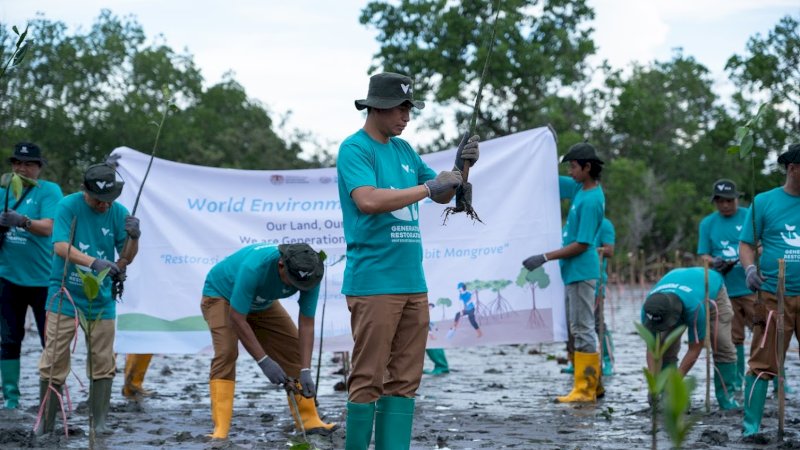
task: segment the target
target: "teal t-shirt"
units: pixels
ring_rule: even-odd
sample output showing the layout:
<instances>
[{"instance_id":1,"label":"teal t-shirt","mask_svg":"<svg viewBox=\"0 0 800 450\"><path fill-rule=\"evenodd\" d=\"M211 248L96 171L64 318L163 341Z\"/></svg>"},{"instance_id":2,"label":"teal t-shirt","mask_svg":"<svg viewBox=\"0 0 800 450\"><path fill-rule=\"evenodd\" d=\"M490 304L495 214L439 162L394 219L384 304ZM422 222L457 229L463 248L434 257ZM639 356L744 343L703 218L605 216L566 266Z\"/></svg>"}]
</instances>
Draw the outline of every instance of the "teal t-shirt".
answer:
<instances>
[{"instance_id":1,"label":"teal t-shirt","mask_svg":"<svg viewBox=\"0 0 800 450\"><path fill-rule=\"evenodd\" d=\"M732 216L726 217L718 212L713 213L705 217L700 223L697 253L701 255L709 255L713 257L720 257L727 261L738 261L739 255L738 249L739 245L739 238L748 210L740 207ZM727 293L731 297L738 297L753 294L746 286L744 269L739 262L724 276Z\"/></svg>"},{"instance_id":2,"label":"teal t-shirt","mask_svg":"<svg viewBox=\"0 0 800 450\"><path fill-rule=\"evenodd\" d=\"M422 266L423 250L418 218L419 208L416 203L391 212L378 214L366 214L360 211L351 197L352 191L359 187L370 186L380 189L403 189L413 187L435 178L436 174L403 139L393 137L385 144L375 141L362 129L345 139L340 147L337 163L339 197L342 206L344 231L347 245L347 258L342 289L343 295L360 296L387 294L420 293L428 292Z\"/></svg>"},{"instance_id":3,"label":"teal t-shirt","mask_svg":"<svg viewBox=\"0 0 800 450\"><path fill-rule=\"evenodd\" d=\"M0 251L0 277L20 286L35 287L47 287L52 261L51 257L52 253L51 236L40 236L29 232L21 228L15 227L7 231L5 241ZM63 196L61 188L55 183L43 180L38 180L38 184L32 188L15 210L19 213L33 220L48 219L54 219L56 212L56 206ZM13 207L16 203L14 196L9 197L9 208ZM5 199L6 190L0 187L0 199Z\"/></svg>"},{"instance_id":4,"label":"teal t-shirt","mask_svg":"<svg viewBox=\"0 0 800 450\"><path fill-rule=\"evenodd\" d=\"M800 224L800 196L792 196L785 192L782 186L760 194L755 197L756 236L764 248L760 258L760 270L766 280L762 285L762 290L773 294L777 293L778 258L784 258L786 266L785 279L785 295L794 296L800 295L800 235L797 228ZM751 214L754 208L750 208L744 221L744 225L739 240L753 245L753 224Z\"/></svg>"},{"instance_id":5,"label":"teal t-shirt","mask_svg":"<svg viewBox=\"0 0 800 450\"><path fill-rule=\"evenodd\" d=\"M596 249L605 245L615 246L615 229L612 222L607 218L603 218L600 229L594 242ZM599 290L607 284L608 277L607 270L608 260L604 257L602 270L600 271L601 279L596 288L596 293L600 292Z\"/></svg>"},{"instance_id":6,"label":"teal t-shirt","mask_svg":"<svg viewBox=\"0 0 800 450\"><path fill-rule=\"evenodd\" d=\"M687 325L689 343L697 343L705 339L706 322L705 305L705 281L704 268L698 267L674 269L666 274L653 288L648 295L656 292L673 293L679 297L683 305L683 313L677 325ZM724 282L722 275L715 271L709 269L709 298L713 301L717 298ZM644 323L645 315L643 307L640 318Z\"/></svg>"},{"instance_id":7,"label":"teal t-shirt","mask_svg":"<svg viewBox=\"0 0 800 450\"><path fill-rule=\"evenodd\" d=\"M267 310L276 299L287 298L299 291L294 286L284 284L280 277L278 266L280 254L276 246L268 244L252 244L239 250L212 267L207 276L203 290L203 296L220 297L228 301L233 309L242 314L246 315L250 312ZM309 291L300 291L298 302L301 314L307 317L314 317L319 294L319 283Z\"/></svg>"},{"instance_id":8,"label":"teal t-shirt","mask_svg":"<svg viewBox=\"0 0 800 450\"><path fill-rule=\"evenodd\" d=\"M65 197L58 203L51 242L69 242L72 219L77 218L74 238L72 245L89 256L114 261L118 260L116 256L121 251L127 237L124 227L125 218L130 214L121 203L114 202L106 213L97 213L86 204L83 192L77 192ZM85 272L91 271L90 267L78 266L69 262L65 285L77 307L85 314L89 316L89 302L84 293L82 282L77 272L78 267ZM91 304L91 317L97 317L98 312L102 311L101 319L114 319L116 315L116 304L111 294L111 277L106 277L97 296ZM54 253L52 260L48 297L47 311L58 312L58 298L53 295L59 291L64 271L64 259ZM64 296L61 306L61 313L74 318L75 312L72 304Z\"/></svg>"},{"instance_id":9,"label":"teal t-shirt","mask_svg":"<svg viewBox=\"0 0 800 450\"><path fill-rule=\"evenodd\" d=\"M599 232L604 215L605 199L602 189L599 185L589 190L583 190L580 184L569 177L562 176L558 179L562 199L571 196L572 200L565 224L562 231L562 245L566 246L574 242L588 244L588 248L582 253L573 257L560 260L563 282L567 284L588 280L595 280L600 277L599 258L595 244L595 240Z\"/></svg>"}]
</instances>

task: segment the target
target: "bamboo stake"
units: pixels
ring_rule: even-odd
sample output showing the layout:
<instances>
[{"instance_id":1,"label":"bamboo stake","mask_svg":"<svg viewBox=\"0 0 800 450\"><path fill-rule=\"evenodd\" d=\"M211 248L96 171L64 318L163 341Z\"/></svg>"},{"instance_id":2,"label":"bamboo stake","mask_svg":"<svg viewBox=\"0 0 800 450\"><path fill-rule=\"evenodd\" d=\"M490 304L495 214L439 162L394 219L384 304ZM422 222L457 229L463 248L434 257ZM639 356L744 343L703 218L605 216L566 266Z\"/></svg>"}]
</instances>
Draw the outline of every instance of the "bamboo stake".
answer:
<instances>
[{"instance_id":1,"label":"bamboo stake","mask_svg":"<svg viewBox=\"0 0 800 450\"><path fill-rule=\"evenodd\" d=\"M604 291L603 274L603 269L604 255L601 253L599 257L599 270L597 307L598 311L597 317L599 321L598 327L600 368L598 379L602 379L602 368L604 353L605 334L604 311L604 299L605 295Z\"/></svg>"},{"instance_id":2,"label":"bamboo stake","mask_svg":"<svg viewBox=\"0 0 800 450\"><path fill-rule=\"evenodd\" d=\"M705 327L706 329L704 342L706 351L706 385L705 408L707 414L710 413L711 404L710 403L711 362L711 341L710 336L711 332L710 321L710 306L709 283L709 264L707 260L704 263L704 297L706 315L705 319L706 319Z\"/></svg>"},{"instance_id":3,"label":"bamboo stake","mask_svg":"<svg viewBox=\"0 0 800 450\"><path fill-rule=\"evenodd\" d=\"M777 302L778 311L777 320L777 346L778 370L778 440L783 441L784 435L785 413L784 370L784 361L785 357L784 346L784 320L785 272L785 260L781 257L778 261Z\"/></svg>"}]
</instances>

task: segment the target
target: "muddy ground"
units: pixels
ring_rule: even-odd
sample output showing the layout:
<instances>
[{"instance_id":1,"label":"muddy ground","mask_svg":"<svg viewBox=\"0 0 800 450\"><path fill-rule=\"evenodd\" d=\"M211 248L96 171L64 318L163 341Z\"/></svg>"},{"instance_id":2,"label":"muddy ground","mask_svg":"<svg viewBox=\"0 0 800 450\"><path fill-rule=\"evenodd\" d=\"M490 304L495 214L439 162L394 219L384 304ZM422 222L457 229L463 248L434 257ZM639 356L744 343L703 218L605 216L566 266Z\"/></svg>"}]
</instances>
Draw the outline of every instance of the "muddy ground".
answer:
<instances>
[{"instance_id":1,"label":"muddy ground","mask_svg":"<svg viewBox=\"0 0 800 450\"><path fill-rule=\"evenodd\" d=\"M642 374L644 348L631 323L637 319L642 295L640 289L612 287L606 316L616 341L616 375L605 379L607 396L595 405L553 405L552 398L568 393L572 378L561 373L557 357L564 357L564 343L481 347L447 351L452 373L440 377L425 376L418 394L412 449L538 449L628 449L649 447L650 439L645 386ZM156 355L144 384L158 394L140 403L126 402L120 394L122 375L116 377L109 423L115 430L114 434L98 438L96 448L185 448L189 449L234 448L284 449L296 438L284 392L266 387L266 381L255 364L246 357L240 358L232 429L229 442L209 442L205 436L212 430L209 407L207 378L211 355ZM800 364L796 340L787 357L787 376L798 393L787 396L786 436L785 442L777 442L777 400L769 396L761 434L756 441L741 441L741 411L718 413L712 393L712 413L704 414L705 382L705 359L701 357L691 374L699 380L693 396L693 409L697 422L684 447L691 448L725 449L756 448L800 448ZM0 412L0 448L88 448L86 398L88 393L84 368L84 350L81 344L73 358L74 373L68 381L74 409L69 418L69 438L62 433L36 439L31 434L37 411L38 377L36 366L40 352L34 332L30 332L24 344L21 410ZM331 354L324 354L319 394L320 412L329 421L343 423L346 395L333 389L342 378ZM309 439L319 449L343 449L343 430L326 437L314 436ZM666 435L658 433L659 448L671 448ZM125 360L120 355L118 362L120 374Z\"/></svg>"}]
</instances>

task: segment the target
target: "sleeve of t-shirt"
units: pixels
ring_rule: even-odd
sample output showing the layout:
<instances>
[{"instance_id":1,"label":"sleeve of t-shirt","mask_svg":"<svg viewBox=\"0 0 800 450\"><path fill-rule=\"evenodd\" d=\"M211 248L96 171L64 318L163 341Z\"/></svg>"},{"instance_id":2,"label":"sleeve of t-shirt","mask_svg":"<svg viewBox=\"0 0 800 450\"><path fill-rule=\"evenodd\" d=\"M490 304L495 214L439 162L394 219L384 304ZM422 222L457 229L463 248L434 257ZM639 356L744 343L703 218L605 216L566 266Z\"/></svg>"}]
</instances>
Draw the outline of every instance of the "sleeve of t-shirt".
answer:
<instances>
[{"instance_id":1,"label":"sleeve of t-shirt","mask_svg":"<svg viewBox=\"0 0 800 450\"><path fill-rule=\"evenodd\" d=\"M304 316L314 318L320 290L320 284L307 291L300 291L298 302L300 313Z\"/></svg>"},{"instance_id":2,"label":"sleeve of t-shirt","mask_svg":"<svg viewBox=\"0 0 800 450\"><path fill-rule=\"evenodd\" d=\"M559 190L561 199L573 199L575 195L579 188L576 181L570 177L561 175L563 176L559 176Z\"/></svg>"},{"instance_id":3,"label":"sleeve of t-shirt","mask_svg":"<svg viewBox=\"0 0 800 450\"><path fill-rule=\"evenodd\" d=\"M604 214L602 206L599 202L583 203L580 209L578 219L578 227L576 235L576 242L592 245L594 242L603 219Z\"/></svg>"},{"instance_id":4,"label":"sleeve of t-shirt","mask_svg":"<svg viewBox=\"0 0 800 450\"><path fill-rule=\"evenodd\" d=\"M254 298L255 298L259 280L263 276L262 272L261 261L255 252L244 260L238 269L231 292L230 304L232 308L241 314L245 315L249 313Z\"/></svg>"},{"instance_id":5,"label":"sleeve of t-shirt","mask_svg":"<svg viewBox=\"0 0 800 450\"><path fill-rule=\"evenodd\" d=\"M684 314L684 322L688 329L688 339L689 343L696 343L701 342L705 339L706 323L706 318L705 309L702 304L693 311L686 311Z\"/></svg>"},{"instance_id":6,"label":"sleeve of t-shirt","mask_svg":"<svg viewBox=\"0 0 800 450\"><path fill-rule=\"evenodd\" d=\"M417 170L418 178L418 184L422 184L429 180L434 179L437 175L435 171L428 166L419 156L417 156L418 160Z\"/></svg>"},{"instance_id":7,"label":"sleeve of t-shirt","mask_svg":"<svg viewBox=\"0 0 800 450\"><path fill-rule=\"evenodd\" d=\"M711 255L711 249L709 244L710 236L709 226L709 222L708 218L704 218L700 223L699 228L699 234L697 250L697 255Z\"/></svg>"},{"instance_id":8,"label":"sleeve of t-shirt","mask_svg":"<svg viewBox=\"0 0 800 450\"><path fill-rule=\"evenodd\" d=\"M70 234L71 222L74 216L74 214L68 207L65 201L63 200L57 203L51 240L53 243L62 242L69 242Z\"/></svg>"},{"instance_id":9,"label":"sleeve of t-shirt","mask_svg":"<svg viewBox=\"0 0 800 450\"><path fill-rule=\"evenodd\" d=\"M363 149L353 144L343 144L341 148L337 161L337 170L339 178L343 181L349 196L355 188L365 186L370 186L377 187L377 180L372 160Z\"/></svg>"},{"instance_id":10,"label":"sleeve of t-shirt","mask_svg":"<svg viewBox=\"0 0 800 450\"><path fill-rule=\"evenodd\" d=\"M127 208L118 203L114 204L118 206L115 217L115 229L114 233L115 239L115 247L119 255L122 251L128 236L125 230L125 219L129 214Z\"/></svg>"},{"instance_id":11,"label":"sleeve of t-shirt","mask_svg":"<svg viewBox=\"0 0 800 450\"><path fill-rule=\"evenodd\" d=\"M752 218L753 206L747 208L747 212L739 238L740 242L744 242L754 246L753 217ZM757 209L756 214L757 225L756 237L760 238L761 231L761 218L763 218L763 202L758 202L759 199L757 195L755 205Z\"/></svg>"},{"instance_id":12,"label":"sleeve of t-shirt","mask_svg":"<svg viewBox=\"0 0 800 450\"><path fill-rule=\"evenodd\" d=\"M39 219L54 219L57 209L58 202L64 197L61 189L56 183L49 183L44 186L49 186L40 200L40 204Z\"/></svg>"}]
</instances>

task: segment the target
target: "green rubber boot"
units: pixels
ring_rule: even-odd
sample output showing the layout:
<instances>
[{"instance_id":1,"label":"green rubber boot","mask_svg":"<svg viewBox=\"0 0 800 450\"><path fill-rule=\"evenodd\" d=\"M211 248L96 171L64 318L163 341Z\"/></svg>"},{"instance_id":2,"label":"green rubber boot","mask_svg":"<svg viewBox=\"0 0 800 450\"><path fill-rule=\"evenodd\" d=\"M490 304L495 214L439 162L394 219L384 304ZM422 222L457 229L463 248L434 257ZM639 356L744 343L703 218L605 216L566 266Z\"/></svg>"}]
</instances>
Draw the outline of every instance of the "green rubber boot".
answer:
<instances>
[{"instance_id":1,"label":"green rubber boot","mask_svg":"<svg viewBox=\"0 0 800 450\"><path fill-rule=\"evenodd\" d=\"M605 336L603 340L603 353L602 368L603 376L610 376L614 375L614 369L612 355L613 355L614 347L612 336L610 332L606 330L605 333L604 331Z\"/></svg>"},{"instance_id":2,"label":"green rubber boot","mask_svg":"<svg viewBox=\"0 0 800 450\"><path fill-rule=\"evenodd\" d=\"M375 425L375 450L408 450L410 447L414 412L415 408L415 400L412 398L389 396L382 396L377 402L376 406Z\"/></svg>"},{"instance_id":3,"label":"green rubber boot","mask_svg":"<svg viewBox=\"0 0 800 450\"><path fill-rule=\"evenodd\" d=\"M59 399L52 391L47 395L49 383L47 380L40 380L40 393L39 397L40 401L40 406L44 400L46 395L47 399L38 427L33 431L37 437L53 431L57 412L61 410L61 407ZM60 385L53 384L53 388L61 395L63 387Z\"/></svg>"},{"instance_id":4,"label":"green rubber boot","mask_svg":"<svg viewBox=\"0 0 800 450\"><path fill-rule=\"evenodd\" d=\"M439 375L449 373L449 366L446 357L444 349L438 348L431 349L426 349L426 353L429 358L434 362L434 368L431 370L424 370L423 373L433 375Z\"/></svg>"},{"instance_id":5,"label":"green rubber boot","mask_svg":"<svg viewBox=\"0 0 800 450\"><path fill-rule=\"evenodd\" d=\"M367 450L372 439L373 425L375 417L375 411L376 407L375 403L355 403L347 401L347 408L345 450Z\"/></svg>"},{"instance_id":6,"label":"green rubber boot","mask_svg":"<svg viewBox=\"0 0 800 450\"><path fill-rule=\"evenodd\" d=\"M760 426L764 411L764 406L769 382L762 378L757 380L754 375L748 374L745 377L744 402L745 404L744 409L743 436L749 436L754 435L759 432Z\"/></svg>"},{"instance_id":7,"label":"green rubber boot","mask_svg":"<svg viewBox=\"0 0 800 450\"><path fill-rule=\"evenodd\" d=\"M744 349L744 345L740 344L741 345L736 345L736 350L737 356L735 377L733 383L734 392L739 392L742 390L742 386L744 378L745 366L746 362Z\"/></svg>"},{"instance_id":8,"label":"green rubber boot","mask_svg":"<svg viewBox=\"0 0 800 450\"><path fill-rule=\"evenodd\" d=\"M794 392L792 388L788 385L788 382L785 376L785 371L784 373L784 393L787 395L791 394ZM777 396L778 386L778 378L774 377L772 380L773 389L773 393Z\"/></svg>"},{"instance_id":9,"label":"green rubber boot","mask_svg":"<svg viewBox=\"0 0 800 450\"><path fill-rule=\"evenodd\" d=\"M20 359L10 359L8 360L0 360L0 377L2 377L2 390L4 401L4 408L9 409L17 409L19 406L20 391L19 390L20 368Z\"/></svg>"},{"instance_id":10,"label":"green rubber boot","mask_svg":"<svg viewBox=\"0 0 800 450\"><path fill-rule=\"evenodd\" d=\"M737 408L740 406L734 398L733 384L736 376L736 362L715 363L714 378L715 395L721 410L728 410Z\"/></svg>"},{"instance_id":11,"label":"green rubber boot","mask_svg":"<svg viewBox=\"0 0 800 450\"><path fill-rule=\"evenodd\" d=\"M106 422L110 404L110 400L113 378L105 378L103 379L93 380L91 388L92 395L89 401L93 419L94 430L96 434L106 434L111 433L111 429L107 426Z\"/></svg>"}]
</instances>

